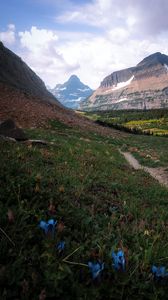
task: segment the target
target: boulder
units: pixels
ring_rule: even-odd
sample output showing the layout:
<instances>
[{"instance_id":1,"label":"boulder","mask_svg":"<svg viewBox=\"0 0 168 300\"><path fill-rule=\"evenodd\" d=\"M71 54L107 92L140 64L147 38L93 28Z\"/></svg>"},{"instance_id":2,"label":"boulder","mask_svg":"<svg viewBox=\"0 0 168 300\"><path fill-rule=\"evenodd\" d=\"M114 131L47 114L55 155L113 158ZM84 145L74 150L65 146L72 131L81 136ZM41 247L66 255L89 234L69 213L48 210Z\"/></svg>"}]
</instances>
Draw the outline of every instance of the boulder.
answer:
<instances>
[{"instance_id":1,"label":"boulder","mask_svg":"<svg viewBox=\"0 0 168 300\"><path fill-rule=\"evenodd\" d=\"M15 122L11 119L7 119L9 120L6 120L0 124L0 135L7 137L13 138L14 139L18 141L24 141L28 139L26 135L23 130L23 129L20 128L16 126Z\"/></svg>"}]
</instances>

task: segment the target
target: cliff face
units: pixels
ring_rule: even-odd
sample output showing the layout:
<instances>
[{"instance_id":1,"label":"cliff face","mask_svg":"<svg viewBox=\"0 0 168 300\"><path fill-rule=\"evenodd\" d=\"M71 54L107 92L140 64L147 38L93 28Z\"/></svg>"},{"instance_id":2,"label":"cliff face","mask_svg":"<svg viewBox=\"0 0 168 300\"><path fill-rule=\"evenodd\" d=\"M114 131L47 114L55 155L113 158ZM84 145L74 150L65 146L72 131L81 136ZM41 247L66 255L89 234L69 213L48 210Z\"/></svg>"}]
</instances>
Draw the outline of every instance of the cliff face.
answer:
<instances>
[{"instance_id":1,"label":"cliff face","mask_svg":"<svg viewBox=\"0 0 168 300\"><path fill-rule=\"evenodd\" d=\"M86 110L98 110L121 109L146 109L163 108L168 107L168 56L162 54L158 52L147 57L136 66L134 67L115 72L105 78L101 83L100 87L94 92L92 96L85 101L81 106L81 109Z\"/></svg>"}]
</instances>

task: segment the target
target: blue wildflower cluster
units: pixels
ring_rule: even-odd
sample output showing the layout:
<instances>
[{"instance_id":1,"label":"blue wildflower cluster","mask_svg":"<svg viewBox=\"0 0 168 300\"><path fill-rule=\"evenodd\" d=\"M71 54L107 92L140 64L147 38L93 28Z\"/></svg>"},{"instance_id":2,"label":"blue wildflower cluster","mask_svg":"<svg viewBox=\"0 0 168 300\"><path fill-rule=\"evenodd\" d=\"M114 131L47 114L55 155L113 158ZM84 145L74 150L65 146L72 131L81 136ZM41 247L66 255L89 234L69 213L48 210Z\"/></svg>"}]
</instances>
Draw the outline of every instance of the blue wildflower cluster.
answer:
<instances>
[{"instance_id":1,"label":"blue wildflower cluster","mask_svg":"<svg viewBox=\"0 0 168 300\"><path fill-rule=\"evenodd\" d=\"M56 249L60 252L62 252L64 250L65 246L65 241L61 241L56 245Z\"/></svg>"},{"instance_id":2,"label":"blue wildflower cluster","mask_svg":"<svg viewBox=\"0 0 168 300\"><path fill-rule=\"evenodd\" d=\"M126 261L124 253L121 249L116 252L112 251L111 255L112 259L112 264L113 268L117 271L123 271L123 273L126 269ZM47 222L42 220L40 221L39 226L43 231L44 231L45 235L51 235L54 239L56 229L57 221L53 219L49 219ZM101 273L104 269L105 264L99 260L95 262L88 261L88 266L92 275L93 280L100 278L101 274ZM153 264L151 271L156 281L161 281L165 279L168 279L168 273L165 266L161 266L157 267ZM61 240L63 241L58 242L55 247L59 253L63 252L65 248L65 241Z\"/></svg>"},{"instance_id":3,"label":"blue wildflower cluster","mask_svg":"<svg viewBox=\"0 0 168 300\"><path fill-rule=\"evenodd\" d=\"M88 266L92 274L92 278L95 279L99 277L100 277L100 273L104 270L104 263L103 263L99 261L100 262L88 262Z\"/></svg>"},{"instance_id":4,"label":"blue wildflower cluster","mask_svg":"<svg viewBox=\"0 0 168 300\"><path fill-rule=\"evenodd\" d=\"M125 253L121 250L119 250L116 254L113 250L112 253L113 265L114 269L118 271L118 270L125 271L125 266L126 262L124 254Z\"/></svg>"},{"instance_id":5,"label":"blue wildflower cluster","mask_svg":"<svg viewBox=\"0 0 168 300\"><path fill-rule=\"evenodd\" d=\"M112 253L113 266L116 271L125 271L126 266L126 262L124 254L125 253L121 250L119 250L116 254L113 250ZM104 269L104 263L99 260L95 262L88 262L88 266L91 272L92 276L93 279L100 278L101 273Z\"/></svg>"},{"instance_id":6,"label":"blue wildflower cluster","mask_svg":"<svg viewBox=\"0 0 168 300\"><path fill-rule=\"evenodd\" d=\"M154 275L155 280L159 281L163 279L168 278L168 272L166 270L165 266L156 267L154 264L152 267L152 271L151 269L153 275Z\"/></svg>"},{"instance_id":7,"label":"blue wildflower cluster","mask_svg":"<svg viewBox=\"0 0 168 300\"><path fill-rule=\"evenodd\" d=\"M42 229L46 235L51 235L54 239L56 227L57 223L58 222L53 219L49 219L47 222L42 220L40 221L39 226ZM65 247L65 243L64 241L60 241L56 246L56 249L60 252L62 252L63 251Z\"/></svg>"},{"instance_id":8,"label":"blue wildflower cluster","mask_svg":"<svg viewBox=\"0 0 168 300\"><path fill-rule=\"evenodd\" d=\"M55 232L55 227L57 223L58 222L53 220L55 219L50 219L46 222L42 220L40 222L39 227L44 231L46 235L50 233L51 233L53 237Z\"/></svg>"}]
</instances>

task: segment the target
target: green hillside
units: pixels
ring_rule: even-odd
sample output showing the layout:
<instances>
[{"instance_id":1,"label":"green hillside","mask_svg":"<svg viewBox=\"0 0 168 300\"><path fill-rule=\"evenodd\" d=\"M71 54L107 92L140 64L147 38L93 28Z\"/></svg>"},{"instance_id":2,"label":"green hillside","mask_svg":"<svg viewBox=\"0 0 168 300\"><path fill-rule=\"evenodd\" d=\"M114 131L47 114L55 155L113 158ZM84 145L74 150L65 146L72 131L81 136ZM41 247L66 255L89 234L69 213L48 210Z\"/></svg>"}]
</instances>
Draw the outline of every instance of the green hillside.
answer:
<instances>
[{"instance_id":1,"label":"green hillside","mask_svg":"<svg viewBox=\"0 0 168 300\"><path fill-rule=\"evenodd\" d=\"M123 134L116 138L89 133L72 128L56 122L51 122L47 129L26 129L29 138L48 140L48 145L36 145L0 140L0 182L0 274L0 299L62 299L66 300L83 299L162 299L168 292L167 282L156 283L151 273L152 264L159 266L164 265L168 267L167 243L168 239L168 190L142 170L136 171L131 168L120 153L118 149L124 149L136 154L141 163L154 166L168 166L168 139L164 137L146 136ZM126 259L126 272L116 272L112 266L111 250L123 249ZM39 224L41 220L46 221L51 218L58 221L54 236L45 235ZM106 264L98 280L93 280L88 265L89 261L100 261ZM65 241L65 249L61 251L56 247L60 241Z\"/></svg>"}]
</instances>

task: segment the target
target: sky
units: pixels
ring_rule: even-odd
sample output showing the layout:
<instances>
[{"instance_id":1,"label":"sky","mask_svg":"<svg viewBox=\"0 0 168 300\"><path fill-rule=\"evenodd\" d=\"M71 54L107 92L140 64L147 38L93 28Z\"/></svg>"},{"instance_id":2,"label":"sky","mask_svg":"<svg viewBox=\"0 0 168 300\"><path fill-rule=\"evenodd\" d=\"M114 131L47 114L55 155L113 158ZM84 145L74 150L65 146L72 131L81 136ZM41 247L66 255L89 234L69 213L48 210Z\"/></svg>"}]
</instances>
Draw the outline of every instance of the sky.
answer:
<instances>
[{"instance_id":1,"label":"sky","mask_svg":"<svg viewBox=\"0 0 168 300\"><path fill-rule=\"evenodd\" d=\"M57 84L65 82L73 74L77 74L83 83L88 84L91 88L96 89L105 77L115 71L136 65L145 57L155 52L161 52L168 55L168 0L56 0L0 0L0 39L4 45L13 51L18 55L42 78L46 85L53 87Z\"/></svg>"}]
</instances>

